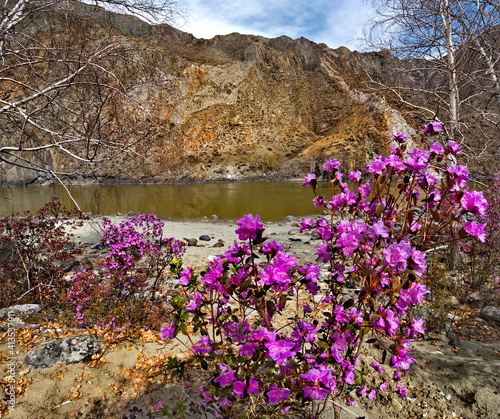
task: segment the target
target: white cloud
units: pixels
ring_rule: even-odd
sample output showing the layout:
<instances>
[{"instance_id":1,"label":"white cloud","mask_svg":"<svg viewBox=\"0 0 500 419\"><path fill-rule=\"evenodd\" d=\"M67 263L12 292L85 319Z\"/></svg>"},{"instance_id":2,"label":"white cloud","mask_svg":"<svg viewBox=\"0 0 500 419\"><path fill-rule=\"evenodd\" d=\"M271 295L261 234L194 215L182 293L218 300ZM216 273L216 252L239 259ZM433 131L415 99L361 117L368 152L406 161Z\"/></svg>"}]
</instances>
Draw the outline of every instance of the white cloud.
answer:
<instances>
[{"instance_id":1,"label":"white cloud","mask_svg":"<svg viewBox=\"0 0 500 419\"><path fill-rule=\"evenodd\" d=\"M367 8L362 0L312 0L308 1L276 0L186 0L186 5L189 16L187 23L179 29L190 33L199 38L211 38L216 35L222 35L234 32L271 37L286 35L292 38L304 37L318 43L322 42L333 48L344 45L352 48L357 45L352 42L358 34L357 29L363 22Z\"/></svg>"}]
</instances>

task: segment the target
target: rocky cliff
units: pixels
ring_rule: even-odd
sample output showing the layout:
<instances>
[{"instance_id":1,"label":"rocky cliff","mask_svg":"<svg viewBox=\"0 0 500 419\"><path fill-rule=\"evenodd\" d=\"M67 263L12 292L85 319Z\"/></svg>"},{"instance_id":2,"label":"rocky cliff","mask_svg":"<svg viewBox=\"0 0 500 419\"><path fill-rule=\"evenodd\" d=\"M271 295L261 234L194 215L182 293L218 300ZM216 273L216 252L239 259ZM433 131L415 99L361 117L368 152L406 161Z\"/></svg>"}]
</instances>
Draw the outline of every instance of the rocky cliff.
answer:
<instances>
[{"instance_id":1,"label":"rocky cliff","mask_svg":"<svg viewBox=\"0 0 500 419\"><path fill-rule=\"evenodd\" d=\"M127 59L120 58L110 64L126 86L127 102L117 97L112 105L106 105L101 112L106 121L104 132L115 144L126 143L126 152L117 154L103 163L82 167L78 162L59 155L56 151L38 157L45 164L50 164L54 171L80 173L74 176L74 181L82 181L85 177L110 182L143 180L162 182L174 180L208 181L295 177L315 169L326 159L335 157L342 161L346 169L362 168L373 155L387 153L390 146L388 138L393 131L413 132L399 112L387 104L383 98L359 91L362 59L378 71L384 71L384 65L390 66L391 56L354 53L345 48L334 50L303 38L294 40L284 36L272 40L257 36L234 34L203 40L166 25L151 26L134 18L89 10L85 25L79 27L79 36L92 45L103 39L110 43L120 43L126 46ZM57 40L67 40L73 29L64 16L56 15L45 19L38 29L38 35L58 28ZM39 181L34 174L11 166L3 179L11 183ZM3 142L12 137L13 127L3 124Z\"/></svg>"}]
</instances>

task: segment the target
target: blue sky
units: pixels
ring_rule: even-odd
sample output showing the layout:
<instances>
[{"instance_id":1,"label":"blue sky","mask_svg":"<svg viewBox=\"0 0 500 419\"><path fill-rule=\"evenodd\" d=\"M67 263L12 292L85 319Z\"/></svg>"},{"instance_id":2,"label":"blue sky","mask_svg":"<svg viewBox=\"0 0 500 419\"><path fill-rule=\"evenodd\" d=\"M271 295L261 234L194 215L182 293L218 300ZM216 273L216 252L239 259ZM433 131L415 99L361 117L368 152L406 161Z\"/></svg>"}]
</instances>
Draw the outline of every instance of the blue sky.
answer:
<instances>
[{"instance_id":1,"label":"blue sky","mask_svg":"<svg viewBox=\"0 0 500 419\"><path fill-rule=\"evenodd\" d=\"M184 31L191 33L198 38L204 38L209 39L216 35L221 35L237 32L244 34L260 35L268 37L275 37L286 35L294 39L303 37L318 43L324 43L333 48L345 46L352 50L360 49L362 44L356 39L361 35L360 29L362 25L369 17L369 6L362 0L311 0L307 1L297 0L184 0L187 13L187 22L176 27Z\"/></svg>"}]
</instances>

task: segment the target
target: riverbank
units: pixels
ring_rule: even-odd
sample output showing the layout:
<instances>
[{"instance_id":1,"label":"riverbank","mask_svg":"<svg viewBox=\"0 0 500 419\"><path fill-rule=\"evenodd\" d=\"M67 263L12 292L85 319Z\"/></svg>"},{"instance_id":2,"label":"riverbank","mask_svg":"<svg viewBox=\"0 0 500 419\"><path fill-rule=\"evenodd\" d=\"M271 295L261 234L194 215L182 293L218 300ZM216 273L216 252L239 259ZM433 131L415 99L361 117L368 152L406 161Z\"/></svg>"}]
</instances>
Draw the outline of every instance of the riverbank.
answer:
<instances>
[{"instance_id":1,"label":"riverbank","mask_svg":"<svg viewBox=\"0 0 500 419\"><path fill-rule=\"evenodd\" d=\"M203 267L210 257L220 255L238 238L234 231L238 228L235 220L219 219L214 217L211 218L164 220L164 237L171 237L188 242L183 260L185 266ZM271 240L275 240L285 245L285 250L291 250L301 263L313 263L315 259L315 242L309 232L300 233L300 222L304 217L289 216L284 220L264 222L266 228L264 236ZM107 218L117 225L130 217L126 215L113 215L115 216L99 217L93 216L90 221L85 221L83 225L71 231L73 235L73 241L78 244L82 244L86 247L91 247L99 243L102 236L102 218Z\"/></svg>"}]
</instances>

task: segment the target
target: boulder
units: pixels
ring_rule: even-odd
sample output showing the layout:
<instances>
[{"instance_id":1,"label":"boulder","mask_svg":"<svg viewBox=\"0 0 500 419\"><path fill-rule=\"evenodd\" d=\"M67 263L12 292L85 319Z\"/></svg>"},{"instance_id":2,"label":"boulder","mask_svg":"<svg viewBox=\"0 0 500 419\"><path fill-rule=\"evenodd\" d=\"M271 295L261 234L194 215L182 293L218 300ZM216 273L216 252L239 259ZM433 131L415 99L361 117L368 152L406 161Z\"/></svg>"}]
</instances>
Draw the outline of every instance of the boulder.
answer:
<instances>
[{"instance_id":1,"label":"boulder","mask_svg":"<svg viewBox=\"0 0 500 419\"><path fill-rule=\"evenodd\" d=\"M474 292L469 295L469 300L474 303L482 302L483 298L479 292Z\"/></svg>"},{"instance_id":2,"label":"boulder","mask_svg":"<svg viewBox=\"0 0 500 419\"><path fill-rule=\"evenodd\" d=\"M445 299L445 304L454 308L458 308L460 306L460 302L459 299L455 296L450 296Z\"/></svg>"},{"instance_id":3,"label":"boulder","mask_svg":"<svg viewBox=\"0 0 500 419\"><path fill-rule=\"evenodd\" d=\"M496 307L492 306L486 306L481 310L480 315L483 319L493 321L500 325L500 309Z\"/></svg>"},{"instance_id":4,"label":"boulder","mask_svg":"<svg viewBox=\"0 0 500 419\"><path fill-rule=\"evenodd\" d=\"M8 315L13 318L25 316L32 314L37 313L41 311L41 306L38 304L24 304L22 305L17 305L6 308L0 310L0 319Z\"/></svg>"},{"instance_id":5,"label":"boulder","mask_svg":"<svg viewBox=\"0 0 500 419\"><path fill-rule=\"evenodd\" d=\"M199 238L200 241L210 241L211 239L211 237L210 236L205 234L206 235L201 235Z\"/></svg>"},{"instance_id":6,"label":"boulder","mask_svg":"<svg viewBox=\"0 0 500 419\"><path fill-rule=\"evenodd\" d=\"M24 364L32 368L41 369L50 367L58 363L63 363L67 365L91 360L93 355L97 354L103 349L104 345L102 337L98 335L79 335L61 339L56 339L38 346L27 353L24 360Z\"/></svg>"}]
</instances>

